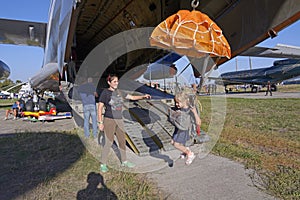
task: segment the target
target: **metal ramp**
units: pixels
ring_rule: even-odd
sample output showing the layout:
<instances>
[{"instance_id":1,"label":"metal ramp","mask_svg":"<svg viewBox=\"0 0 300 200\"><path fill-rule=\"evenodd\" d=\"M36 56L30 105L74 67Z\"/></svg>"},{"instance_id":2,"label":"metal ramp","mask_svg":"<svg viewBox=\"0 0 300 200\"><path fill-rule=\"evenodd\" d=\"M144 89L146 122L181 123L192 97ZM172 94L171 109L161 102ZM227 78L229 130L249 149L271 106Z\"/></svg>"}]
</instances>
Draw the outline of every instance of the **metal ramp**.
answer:
<instances>
[{"instance_id":1,"label":"metal ramp","mask_svg":"<svg viewBox=\"0 0 300 200\"><path fill-rule=\"evenodd\" d=\"M134 152L141 156L157 153L162 150L168 151L175 148L171 145L171 137L174 131L174 127L168 120L167 114L167 110L169 106L165 104L159 100L148 100L146 101L130 102L127 108L123 113L124 124L125 130L127 134L127 141L130 146Z\"/></svg>"}]
</instances>

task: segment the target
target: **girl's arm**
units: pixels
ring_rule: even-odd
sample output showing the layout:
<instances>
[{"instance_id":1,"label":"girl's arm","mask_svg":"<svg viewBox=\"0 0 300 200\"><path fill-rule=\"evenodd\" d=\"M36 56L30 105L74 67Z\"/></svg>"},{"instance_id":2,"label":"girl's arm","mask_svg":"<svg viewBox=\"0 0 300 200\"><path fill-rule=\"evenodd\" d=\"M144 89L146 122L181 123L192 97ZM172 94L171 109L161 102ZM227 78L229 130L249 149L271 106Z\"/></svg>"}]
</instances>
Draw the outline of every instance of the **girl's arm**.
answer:
<instances>
[{"instance_id":1,"label":"girl's arm","mask_svg":"<svg viewBox=\"0 0 300 200\"><path fill-rule=\"evenodd\" d=\"M201 120L198 114L196 107L192 107L191 110L194 115L195 121L196 124L200 126L201 126Z\"/></svg>"}]
</instances>

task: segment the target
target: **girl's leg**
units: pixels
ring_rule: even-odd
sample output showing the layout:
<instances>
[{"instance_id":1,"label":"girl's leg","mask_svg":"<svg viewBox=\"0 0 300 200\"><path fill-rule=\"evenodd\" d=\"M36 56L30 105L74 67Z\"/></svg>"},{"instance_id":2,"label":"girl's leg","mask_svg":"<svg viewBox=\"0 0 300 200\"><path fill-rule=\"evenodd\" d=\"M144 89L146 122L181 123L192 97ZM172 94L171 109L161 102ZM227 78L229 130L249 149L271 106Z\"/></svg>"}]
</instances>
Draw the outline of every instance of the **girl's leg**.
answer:
<instances>
[{"instance_id":1,"label":"girl's leg","mask_svg":"<svg viewBox=\"0 0 300 200\"><path fill-rule=\"evenodd\" d=\"M192 162L194 160L195 156L193 152L183 145L179 143L175 142L174 142L173 146L187 155L186 165L190 165Z\"/></svg>"},{"instance_id":2,"label":"girl's leg","mask_svg":"<svg viewBox=\"0 0 300 200\"><path fill-rule=\"evenodd\" d=\"M174 147L187 155L190 153L190 150L183 145L179 143L175 142L173 142Z\"/></svg>"}]
</instances>

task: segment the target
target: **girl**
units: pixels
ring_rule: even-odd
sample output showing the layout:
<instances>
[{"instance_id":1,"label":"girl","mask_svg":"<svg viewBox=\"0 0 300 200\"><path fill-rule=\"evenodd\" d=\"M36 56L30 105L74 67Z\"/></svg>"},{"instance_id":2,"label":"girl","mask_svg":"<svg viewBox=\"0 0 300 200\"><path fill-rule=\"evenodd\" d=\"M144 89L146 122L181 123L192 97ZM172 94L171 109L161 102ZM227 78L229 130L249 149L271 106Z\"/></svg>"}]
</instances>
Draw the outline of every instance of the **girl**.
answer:
<instances>
[{"instance_id":1,"label":"girl","mask_svg":"<svg viewBox=\"0 0 300 200\"><path fill-rule=\"evenodd\" d=\"M184 91L179 91L175 96L175 103L178 110L174 111L170 109L169 112L169 118L171 122L175 125L175 129L172 140L172 143L176 149L177 149L187 156L186 164L189 165L191 164L195 157L194 153L187 147L186 148L186 144L190 139L190 130L192 126L192 118L191 113L193 114L197 125L200 126L201 122L200 118L195 107L191 107L189 103L189 95Z\"/></svg>"}]
</instances>

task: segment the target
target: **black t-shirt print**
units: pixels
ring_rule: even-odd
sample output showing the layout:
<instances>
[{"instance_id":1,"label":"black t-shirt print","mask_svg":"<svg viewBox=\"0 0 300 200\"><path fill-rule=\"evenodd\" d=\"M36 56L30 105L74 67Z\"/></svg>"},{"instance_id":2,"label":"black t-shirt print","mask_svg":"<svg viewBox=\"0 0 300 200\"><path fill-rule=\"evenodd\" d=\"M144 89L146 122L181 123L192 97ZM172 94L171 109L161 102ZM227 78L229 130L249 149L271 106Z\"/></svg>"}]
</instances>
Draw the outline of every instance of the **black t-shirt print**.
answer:
<instances>
[{"instance_id":1,"label":"black t-shirt print","mask_svg":"<svg viewBox=\"0 0 300 200\"><path fill-rule=\"evenodd\" d=\"M121 96L122 94L118 91L113 91L106 89L101 93L99 100L99 102L102 102L105 106L105 112L104 116L108 118L118 119L122 119L122 115L123 97Z\"/></svg>"}]
</instances>

